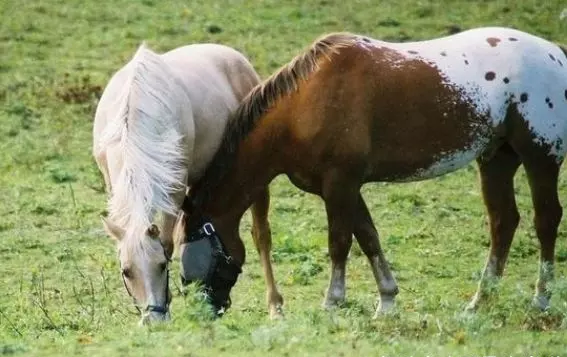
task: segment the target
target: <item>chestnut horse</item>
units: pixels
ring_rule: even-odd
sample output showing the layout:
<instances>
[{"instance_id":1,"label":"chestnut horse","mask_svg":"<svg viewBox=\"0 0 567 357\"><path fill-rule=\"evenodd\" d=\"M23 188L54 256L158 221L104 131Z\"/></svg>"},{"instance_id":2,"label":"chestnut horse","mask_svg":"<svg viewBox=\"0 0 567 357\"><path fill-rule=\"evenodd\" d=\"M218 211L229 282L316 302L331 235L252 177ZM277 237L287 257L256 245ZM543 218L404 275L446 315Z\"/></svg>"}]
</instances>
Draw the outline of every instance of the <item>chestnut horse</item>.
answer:
<instances>
[{"instance_id":1,"label":"chestnut horse","mask_svg":"<svg viewBox=\"0 0 567 357\"><path fill-rule=\"evenodd\" d=\"M331 264L330 279L323 305L332 306L345 299L345 266L354 235L368 259L378 286L380 300L376 314L393 306L398 287L380 246L378 234L360 190L364 183L377 181L396 182L425 180L454 171L476 159L479 168L482 192L490 223L491 244L486 265L476 294L469 307L474 309L487 293L487 282L501 278L519 217L514 195L513 178L518 167L523 164L529 181L535 213L534 222L541 249L539 271L534 300L536 307L547 308L550 299L549 284L553 277L554 248L562 210L558 197L558 173L567 149L567 56L564 48L529 34L506 28L480 28L433 40L407 43L390 43L348 33L330 34L319 39L307 50L252 90L229 121L221 147L202 178L191 189L188 209L194 214L187 223L187 234L194 232L199 217L205 217L214 225L229 254L240 263L244 263L245 251L236 228L243 213L260 191L276 176L284 172L299 189L322 196L328 219L328 241Z\"/></svg>"},{"instance_id":2,"label":"chestnut horse","mask_svg":"<svg viewBox=\"0 0 567 357\"><path fill-rule=\"evenodd\" d=\"M186 194L186 188L201 176L220 145L224 129L229 116L252 88L259 83L259 77L247 59L239 52L226 46L211 44L195 44L177 48L163 54L156 53L143 44L133 58L112 77L104 91L97 108L93 131L93 155L103 175L107 190L110 195L108 203L109 217L102 220L109 235L116 240L124 285L142 314L142 322L168 319L170 299L168 265L174 249L174 229L180 208ZM259 204L253 206L254 234L269 234L267 215L268 189L256 196ZM255 236L255 241L270 241L268 237L260 239Z\"/></svg>"}]
</instances>

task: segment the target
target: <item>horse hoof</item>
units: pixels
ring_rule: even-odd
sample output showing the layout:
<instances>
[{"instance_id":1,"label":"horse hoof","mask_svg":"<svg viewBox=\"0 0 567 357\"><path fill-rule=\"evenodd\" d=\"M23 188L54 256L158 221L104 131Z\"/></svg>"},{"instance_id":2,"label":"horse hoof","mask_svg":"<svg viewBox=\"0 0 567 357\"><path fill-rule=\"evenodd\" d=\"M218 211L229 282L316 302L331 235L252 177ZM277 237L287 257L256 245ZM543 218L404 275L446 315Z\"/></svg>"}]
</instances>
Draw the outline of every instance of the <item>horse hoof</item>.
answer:
<instances>
[{"instance_id":1,"label":"horse hoof","mask_svg":"<svg viewBox=\"0 0 567 357\"><path fill-rule=\"evenodd\" d=\"M322 305L322 308L325 310L331 310L336 308L337 306L337 304L333 302L329 301L324 301Z\"/></svg>"},{"instance_id":2,"label":"horse hoof","mask_svg":"<svg viewBox=\"0 0 567 357\"><path fill-rule=\"evenodd\" d=\"M550 305L549 301L549 297L542 295L535 295L532 300L532 305L533 307L542 311L549 309Z\"/></svg>"},{"instance_id":3,"label":"horse hoof","mask_svg":"<svg viewBox=\"0 0 567 357\"><path fill-rule=\"evenodd\" d=\"M337 308L342 304L344 303L344 299L332 299L326 298L323 303L321 307L325 310L332 310Z\"/></svg>"},{"instance_id":4,"label":"horse hoof","mask_svg":"<svg viewBox=\"0 0 567 357\"><path fill-rule=\"evenodd\" d=\"M395 302L394 298L381 298L379 302L378 306L375 312L374 317L375 319L379 317L390 313L394 311L395 307Z\"/></svg>"}]
</instances>

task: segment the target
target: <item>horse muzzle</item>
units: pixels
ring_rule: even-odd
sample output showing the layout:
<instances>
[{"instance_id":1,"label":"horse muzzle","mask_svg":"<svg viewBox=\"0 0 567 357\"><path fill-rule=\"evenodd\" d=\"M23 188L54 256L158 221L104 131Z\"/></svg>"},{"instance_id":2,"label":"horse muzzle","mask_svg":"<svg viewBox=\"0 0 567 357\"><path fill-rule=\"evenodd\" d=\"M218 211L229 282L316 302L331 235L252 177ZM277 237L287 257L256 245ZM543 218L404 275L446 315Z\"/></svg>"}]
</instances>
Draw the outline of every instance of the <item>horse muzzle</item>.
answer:
<instances>
[{"instance_id":1,"label":"horse muzzle","mask_svg":"<svg viewBox=\"0 0 567 357\"><path fill-rule=\"evenodd\" d=\"M187 236L187 241L182 249L181 256L182 265L181 272L181 281L184 286L197 281L203 283L203 289L208 301L212 306L216 315L221 317L231 304L230 292L237 280L238 276L241 272L241 268L226 252L218 235L211 222L205 222L201 227Z\"/></svg>"},{"instance_id":2,"label":"horse muzzle","mask_svg":"<svg viewBox=\"0 0 567 357\"><path fill-rule=\"evenodd\" d=\"M150 310L151 309L146 309L146 310L142 315L140 322L140 325L147 325L155 323L166 322L171 320L171 317L169 312L167 309L164 313L162 310L158 311Z\"/></svg>"}]
</instances>

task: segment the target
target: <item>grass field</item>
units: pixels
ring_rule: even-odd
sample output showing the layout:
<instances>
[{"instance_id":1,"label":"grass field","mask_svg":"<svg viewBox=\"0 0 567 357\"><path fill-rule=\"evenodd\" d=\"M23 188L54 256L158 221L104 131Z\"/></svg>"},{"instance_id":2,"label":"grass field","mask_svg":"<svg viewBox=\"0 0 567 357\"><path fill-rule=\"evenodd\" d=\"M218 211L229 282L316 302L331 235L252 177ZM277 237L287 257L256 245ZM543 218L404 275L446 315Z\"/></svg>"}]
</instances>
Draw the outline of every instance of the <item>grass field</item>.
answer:
<instances>
[{"instance_id":1,"label":"grass field","mask_svg":"<svg viewBox=\"0 0 567 357\"><path fill-rule=\"evenodd\" d=\"M474 165L438 179L420 183L367 185L364 192L401 289L396 313L372 321L377 290L365 257L354 246L347 270L347 303L340 309L325 312L320 308L327 279L326 217L320 199L300 192L282 177L273 182L271 216L276 276L285 299L286 319L269 322L264 299L264 285L258 260L249 235L250 220L248 214L242 226L249 259L233 293L233 307L223 319L212 321L199 312L204 308L175 289L171 323L147 328L136 327L138 319L120 280L114 243L104 235L99 217L106 207L103 183L90 154L92 121L97 98L113 72L128 60L142 40L160 52L193 42L218 42L243 50L264 78L323 33L343 30L364 33L376 38L402 41L431 38L456 30L485 25L512 26L558 42L567 42L567 20L560 20L560 14L567 5L563 0L431 1L244 0L141 1L109 0L74 2L62 0L27 1L1 0L0 5L0 291L0 355L64 356L253 356L278 355L301 356L563 356L567 355L567 229L562 224L557 249L557 278L551 310L544 313L531 310L529 304L535 282L539 247L531 221L533 211L523 171L517 175L517 195L522 218L499 295L473 315L462 312L473 293L488 249L488 231ZM560 183L561 197L567 204L567 172L563 169ZM172 286L178 287L178 258L173 263Z\"/></svg>"}]
</instances>

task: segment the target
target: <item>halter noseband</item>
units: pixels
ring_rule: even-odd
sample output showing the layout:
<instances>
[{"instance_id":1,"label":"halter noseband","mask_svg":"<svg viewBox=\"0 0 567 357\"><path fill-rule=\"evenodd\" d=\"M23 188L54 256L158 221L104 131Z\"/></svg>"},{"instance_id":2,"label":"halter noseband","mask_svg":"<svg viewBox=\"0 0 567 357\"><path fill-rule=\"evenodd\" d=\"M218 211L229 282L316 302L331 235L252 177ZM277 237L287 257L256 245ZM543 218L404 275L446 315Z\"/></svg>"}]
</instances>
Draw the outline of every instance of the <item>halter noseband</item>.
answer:
<instances>
[{"instance_id":1,"label":"halter noseband","mask_svg":"<svg viewBox=\"0 0 567 357\"><path fill-rule=\"evenodd\" d=\"M123 284L130 297L132 297L134 305L140 314L144 312L153 312L160 313L165 315L169 310L169 305L171 300L171 296L169 288L169 263L171 262L171 258L166 255L164 250L164 254L166 258L166 284L165 291L166 301L164 305L146 305L145 309L142 311L136 301L130 290L127 285L125 276L123 272L121 273Z\"/></svg>"}]
</instances>

